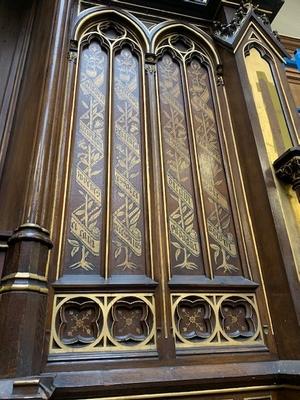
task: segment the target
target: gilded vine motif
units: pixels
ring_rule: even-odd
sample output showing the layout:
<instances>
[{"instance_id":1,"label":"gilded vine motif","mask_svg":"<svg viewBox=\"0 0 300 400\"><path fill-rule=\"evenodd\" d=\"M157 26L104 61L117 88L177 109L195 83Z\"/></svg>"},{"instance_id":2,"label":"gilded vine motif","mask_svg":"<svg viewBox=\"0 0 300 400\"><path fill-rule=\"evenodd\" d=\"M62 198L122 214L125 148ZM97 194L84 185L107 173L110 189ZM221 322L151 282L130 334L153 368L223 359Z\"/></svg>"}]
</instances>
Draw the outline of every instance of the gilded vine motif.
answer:
<instances>
[{"instance_id":1,"label":"gilded vine motif","mask_svg":"<svg viewBox=\"0 0 300 400\"><path fill-rule=\"evenodd\" d=\"M95 257L99 257L100 249L100 219L102 215L102 195L104 159L105 96L106 86L105 80L106 62L106 55L102 50L98 42L92 41L88 47L83 49L80 63L79 84L77 112L78 116L76 126L75 152L76 162L72 177L71 194L71 202L72 208L70 220L70 235L68 241L70 248L70 254L74 261L69 267L70 269L90 271L95 269Z\"/></svg>"},{"instance_id":2,"label":"gilded vine motif","mask_svg":"<svg viewBox=\"0 0 300 400\"><path fill-rule=\"evenodd\" d=\"M142 205L143 198L142 191L142 174L140 140L141 129L140 124L139 91L139 64L136 58L128 47L124 47L116 57L115 61L114 100L114 143L113 197L114 201L113 222L113 254L116 261L115 269L126 271L137 271L144 263L142 259L142 254L143 240L141 231L143 210Z\"/></svg>"},{"instance_id":3,"label":"gilded vine motif","mask_svg":"<svg viewBox=\"0 0 300 400\"><path fill-rule=\"evenodd\" d=\"M181 80L179 67L167 53L159 63L158 67L159 75L159 84L161 108L161 117L164 147L166 170L166 174L169 220L169 227L171 238L171 250L173 261L173 269L185 271L191 271L199 269L202 264L200 252L199 235L199 229L197 223L197 219L194 207L194 201L193 182L185 116L184 111L183 95L181 89Z\"/></svg>"},{"instance_id":4,"label":"gilded vine motif","mask_svg":"<svg viewBox=\"0 0 300 400\"><path fill-rule=\"evenodd\" d=\"M187 70L196 140L198 149L198 157L202 182L205 193L205 200L206 208L208 233L211 239L210 246L213 256L216 270L224 273L238 273L240 269L240 261L237 249L236 240L236 236L232 218L232 213L229 202L228 190L217 131L215 117L209 89L210 85L207 72L201 65L197 59L193 59Z\"/></svg>"}]
</instances>

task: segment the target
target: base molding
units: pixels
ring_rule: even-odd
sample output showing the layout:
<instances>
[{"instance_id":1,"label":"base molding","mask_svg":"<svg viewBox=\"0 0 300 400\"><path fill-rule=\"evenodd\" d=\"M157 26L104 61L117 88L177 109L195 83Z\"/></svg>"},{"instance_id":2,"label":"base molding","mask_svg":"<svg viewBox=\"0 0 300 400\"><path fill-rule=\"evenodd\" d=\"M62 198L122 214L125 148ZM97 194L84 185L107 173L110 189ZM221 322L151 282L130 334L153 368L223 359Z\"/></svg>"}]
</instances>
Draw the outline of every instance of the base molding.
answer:
<instances>
[{"instance_id":1,"label":"base molding","mask_svg":"<svg viewBox=\"0 0 300 400\"><path fill-rule=\"evenodd\" d=\"M217 399L246 400L277 399L292 400L300 398L300 361L288 360L277 361L242 363L233 363L210 365L167 366L144 368L117 369L71 372L62 372L42 374L38 377L29 377L0 380L0 387L1 399L49 399L53 400L72 399L83 400L89 398L96 400L137 400L156 399L160 400L169 399L197 399L210 400Z\"/></svg>"}]
</instances>

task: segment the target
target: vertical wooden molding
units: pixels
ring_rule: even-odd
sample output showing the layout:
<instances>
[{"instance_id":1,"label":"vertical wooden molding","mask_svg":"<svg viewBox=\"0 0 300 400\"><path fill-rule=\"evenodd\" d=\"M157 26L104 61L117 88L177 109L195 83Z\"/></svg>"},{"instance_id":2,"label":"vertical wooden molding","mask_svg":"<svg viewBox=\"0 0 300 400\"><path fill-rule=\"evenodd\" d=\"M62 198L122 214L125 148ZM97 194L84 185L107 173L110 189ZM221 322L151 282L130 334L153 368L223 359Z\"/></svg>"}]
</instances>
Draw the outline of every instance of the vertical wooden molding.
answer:
<instances>
[{"instance_id":1,"label":"vertical wooden molding","mask_svg":"<svg viewBox=\"0 0 300 400\"><path fill-rule=\"evenodd\" d=\"M67 61L67 54L64 61L62 44L66 28L66 16L69 5L67 0L49 1L47 9L45 4L39 4L40 10L53 20L51 32L49 32L49 51L46 58L48 68L41 101L40 111L37 116L35 137L31 158L26 199L22 207L24 223L16 229L8 241L8 249L4 265L0 289L2 296L0 304L0 320L2 336L0 351L0 377L11 377L30 376L40 374L43 358L48 294L47 271L48 252L52 247L49 232L43 227L51 225L47 222L51 219L53 203L51 199L52 195L53 171L56 164L56 151L59 135L54 130L58 125L57 121L60 114L57 109L59 102L58 95L60 70L62 63ZM26 62L36 62L28 58Z\"/></svg>"},{"instance_id":2,"label":"vertical wooden molding","mask_svg":"<svg viewBox=\"0 0 300 400\"><path fill-rule=\"evenodd\" d=\"M3 135L0 139L0 179L1 179L7 150L12 126L15 113L18 96L23 74L26 59L29 46L36 8L36 3L28 11L25 20L18 36L14 57L11 65L10 74L7 84L2 107L0 109L0 136Z\"/></svg>"},{"instance_id":3,"label":"vertical wooden molding","mask_svg":"<svg viewBox=\"0 0 300 400\"><path fill-rule=\"evenodd\" d=\"M49 67L44 88L44 96L41 103L41 110L35 134L35 142L29 176L29 181L23 213L23 221L26 223L36 223L42 226L48 225L48 215L52 213L48 208L50 185L51 184L52 172L56 158L53 151L55 147L55 142L57 138L57 133L53 132L53 124L55 127L56 115L56 107L58 84L59 80L58 78L62 57L62 42L65 30L65 23L66 13L68 5L66 0L56 0L56 6L53 6L54 20L54 24L49 45L50 50L47 58Z\"/></svg>"}]
</instances>

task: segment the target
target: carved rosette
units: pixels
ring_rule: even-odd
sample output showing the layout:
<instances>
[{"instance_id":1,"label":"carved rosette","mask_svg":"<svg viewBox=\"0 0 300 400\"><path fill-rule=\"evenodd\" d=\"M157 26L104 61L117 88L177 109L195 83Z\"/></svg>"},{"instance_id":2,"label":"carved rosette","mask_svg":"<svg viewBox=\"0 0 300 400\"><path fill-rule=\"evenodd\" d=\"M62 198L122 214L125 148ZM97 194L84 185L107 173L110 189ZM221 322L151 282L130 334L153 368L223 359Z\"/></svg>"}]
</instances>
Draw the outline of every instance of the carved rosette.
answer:
<instances>
[{"instance_id":1,"label":"carved rosette","mask_svg":"<svg viewBox=\"0 0 300 400\"><path fill-rule=\"evenodd\" d=\"M211 336L215 322L213 317L212 319L212 308L208 302L203 299L195 297L189 297L182 300L178 305L176 309L177 325L177 329L184 338L190 340L197 341L209 338Z\"/></svg>"},{"instance_id":2,"label":"carved rosette","mask_svg":"<svg viewBox=\"0 0 300 400\"><path fill-rule=\"evenodd\" d=\"M189 348L194 348L213 347L225 349L228 345L243 346L263 346L263 339L261 325L259 320L255 297L253 294L242 294L235 296L231 294L196 294L194 293L190 295L184 294L172 294L173 326L176 348L180 349Z\"/></svg>"},{"instance_id":3,"label":"carved rosette","mask_svg":"<svg viewBox=\"0 0 300 400\"><path fill-rule=\"evenodd\" d=\"M155 350L156 346L155 329L155 317L154 296L149 294L145 295L107 294L89 294L80 296L72 294L55 296L55 305L52 322L50 350L50 354L73 352L108 352L117 351L121 352L131 350L140 351Z\"/></svg>"},{"instance_id":4,"label":"carved rosette","mask_svg":"<svg viewBox=\"0 0 300 400\"><path fill-rule=\"evenodd\" d=\"M136 297L128 297L116 301L113 305L110 310L109 318L111 322L109 323L110 327L110 333L113 340L128 346L135 346L141 342L145 342L149 337L153 327L153 314L148 304L143 300Z\"/></svg>"},{"instance_id":5,"label":"carved rosette","mask_svg":"<svg viewBox=\"0 0 300 400\"><path fill-rule=\"evenodd\" d=\"M257 330L257 317L256 312L250 302L243 298L235 297L225 299L220 306L220 317L222 329L226 334L229 338L237 340L244 340L249 338L253 338Z\"/></svg>"},{"instance_id":6,"label":"carved rosette","mask_svg":"<svg viewBox=\"0 0 300 400\"><path fill-rule=\"evenodd\" d=\"M88 300L84 298L76 298L76 299L67 301L60 309L59 315L57 317L58 321L58 335L62 343L68 345L83 345L93 343L100 335L103 325L102 313L98 304L93 301Z\"/></svg>"}]
</instances>

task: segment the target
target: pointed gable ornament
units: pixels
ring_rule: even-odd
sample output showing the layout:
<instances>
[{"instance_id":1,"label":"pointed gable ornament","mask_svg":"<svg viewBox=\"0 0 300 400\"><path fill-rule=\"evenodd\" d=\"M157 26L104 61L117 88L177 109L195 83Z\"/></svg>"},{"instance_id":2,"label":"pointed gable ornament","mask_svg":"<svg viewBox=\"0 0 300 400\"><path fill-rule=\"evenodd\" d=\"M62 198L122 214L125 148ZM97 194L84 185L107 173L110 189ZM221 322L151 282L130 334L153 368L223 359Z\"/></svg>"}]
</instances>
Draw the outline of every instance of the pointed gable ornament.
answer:
<instances>
[{"instance_id":1,"label":"pointed gable ornament","mask_svg":"<svg viewBox=\"0 0 300 400\"><path fill-rule=\"evenodd\" d=\"M226 46L235 49L241 38L252 21L259 27L263 34L269 37L280 49L285 54L287 53L281 44L278 37L277 32L273 32L271 28L270 21L267 15L259 10L259 5L254 5L252 0L241 0L240 6L236 10L232 19L229 23L223 23L219 21L214 21L214 38Z\"/></svg>"}]
</instances>

